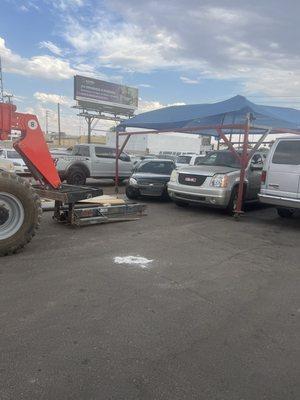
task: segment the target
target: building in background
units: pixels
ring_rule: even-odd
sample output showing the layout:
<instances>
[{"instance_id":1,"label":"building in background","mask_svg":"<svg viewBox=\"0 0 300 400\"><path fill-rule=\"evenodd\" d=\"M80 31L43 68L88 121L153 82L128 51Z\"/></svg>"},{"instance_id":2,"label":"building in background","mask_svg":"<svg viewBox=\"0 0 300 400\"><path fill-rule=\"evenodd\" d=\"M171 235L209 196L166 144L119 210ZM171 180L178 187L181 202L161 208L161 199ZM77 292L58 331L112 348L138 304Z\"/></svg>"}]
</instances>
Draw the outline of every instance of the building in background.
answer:
<instances>
[{"instance_id":1,"label":"building in background","mask_svg":"<svg viewBox=\"0 0 300 400\"><path fill-rule=\"evenodd\" d=\"M60 143L59 145L59 136L57 132L52 132L45 136L50 149L54 146L57 147L61 146L62 147L72 147L77 144L83 144L88 143L88 136L84 135L79 136L77 135L67 135L63 132L61 132L61 136ZM91 143L97 144L106 145L106 136L102 135L98 135L96 136L92 135L91 138Z\"/></svg>"},{"instance_id":2,"label":"building in background","mask_svg":"<svg viewBox=\"0 0 300 400\"><path fill-rule=\"evenodd\" d=\"M126 152L138 154L157 154L169 152L176 153L189 153L204 154L208 151L212 150L211 138L202 136L174 133L167 133L165 134L146 134L132 135L127 144L125 150ZM115 137L115 132L108 132L106 136L106 143L108 147L115 147L116 138ZM125 136L120 136L120 146L125 139Z\"/></svg>"}]
</instances>

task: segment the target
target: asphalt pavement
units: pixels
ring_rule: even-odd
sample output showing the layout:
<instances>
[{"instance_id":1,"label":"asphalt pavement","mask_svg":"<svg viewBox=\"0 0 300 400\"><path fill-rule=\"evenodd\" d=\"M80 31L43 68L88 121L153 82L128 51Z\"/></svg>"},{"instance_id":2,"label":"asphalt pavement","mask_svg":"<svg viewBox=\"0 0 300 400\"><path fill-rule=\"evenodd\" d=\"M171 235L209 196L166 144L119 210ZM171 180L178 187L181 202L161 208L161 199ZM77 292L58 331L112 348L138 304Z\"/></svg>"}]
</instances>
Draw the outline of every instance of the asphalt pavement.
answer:
<instances>
[{"instance_id":1,"label":"asphalt pavement","mask_svg":"<svg viewBox=\"0 0 300 400\"><path fill-rule=\"evenodd\" d=\"M147 201L148 215L140 220L74 229L54 223L49 213L44 214L41 229L30 245L19 254L0 259L0 400L65 400L133 400L137 399L190 400L287 400L300 398L299 337L300 297L299 285L300 245L300 216L290 220L280 219L273 208L251 207L238 222L221 211L198 208L178 208L170 202ZM146 258L138 264L125 264L129 256Z\"/></svg>"}]
</instances>

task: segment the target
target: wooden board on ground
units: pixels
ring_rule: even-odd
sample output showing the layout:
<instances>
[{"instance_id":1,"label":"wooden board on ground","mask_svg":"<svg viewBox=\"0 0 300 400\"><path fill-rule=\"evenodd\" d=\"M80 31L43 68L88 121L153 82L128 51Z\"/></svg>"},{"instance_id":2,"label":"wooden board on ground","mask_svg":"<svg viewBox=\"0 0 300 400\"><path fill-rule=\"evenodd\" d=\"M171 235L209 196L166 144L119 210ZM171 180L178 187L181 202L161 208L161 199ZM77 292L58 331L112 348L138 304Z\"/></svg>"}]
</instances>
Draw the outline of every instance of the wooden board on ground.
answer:
<instances>
[{"instance_id":1,"label":"wooden board on ground","mask_svg":"<svg viewBox=\"0 0 300 400\"><path fill-rule=\"evenodd\" d=\"M105 205L118 205L125 204L125 200L117 198L113 196L105 195L101 196L100 196L88 199L82 200L79 202L82 203L96 204Z\"/></svg>"}]
</instances>

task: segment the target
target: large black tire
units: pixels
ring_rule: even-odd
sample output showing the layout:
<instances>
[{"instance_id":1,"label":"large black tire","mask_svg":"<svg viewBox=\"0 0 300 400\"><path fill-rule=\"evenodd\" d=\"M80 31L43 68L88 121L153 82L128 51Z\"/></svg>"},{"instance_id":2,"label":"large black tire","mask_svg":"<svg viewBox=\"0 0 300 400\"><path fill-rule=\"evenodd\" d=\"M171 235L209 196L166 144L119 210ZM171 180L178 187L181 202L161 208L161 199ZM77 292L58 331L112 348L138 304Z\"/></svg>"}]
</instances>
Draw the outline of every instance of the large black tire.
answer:
<instances>
[{"instance_id":1,"label":"large black tire","mask_svg":"<svg viewBox=\"0 0 300 400\"><path fill-rule=\"evenodd\" d=\"M42 212L40 199L30 184L26 180L8 172L0 172L0 256L4 256L12 254L23 248L26 244L30 242L39 226L41 220Z\"/></svg>"},{"instance_id":2,"label":"large black tire","mask_svg":"<svg viewBox=\"0 0 300 400\"><path fill-rule=\"evenodd\" d=\"M78 167L73 167L75 168L72 168L68 171L66 180L68 184L72 185L76 185L81 186L86 184L86 181L87 177L85 172L82 168Z\"/></svg>"},{"instance_id":3,"label":"large black tire","mask_svg":"<svg viewBox=\"0 0 300 400\"><path fill-rule=\"evenodd\" d=\"M126 193L127 198L133 200L137 199L140 195L139 190L137 189L135 189L129 186L127 186L125 191Z\"/></svg>"},{"instance_id":4,"label":"large black tire","mask_svg":"<svg viewBox=\"0 0 300 400\"><path fill-rule=\"evenodd\" d=\"M230 215L234 215L236 211L237 206L238 194L239 187L237 186L232 189L232 190L229 202L226 209L229 214ZM244 187L244 197L245 195L246 187ZM244 204L244 201L243 202ZM243 205L242 206L243 208Z\"/></svg>"},{"instance_id":5,"label":"large black tire","mask_svg":"<svg viewBox=\"0 0 300 400\"><path fill-rule=\"evenodd\" d=\"M277 212L280 217L285 218L290 218L294 215L295 211L294 209L284 208L277 208Z\"/></svg>"}]
</instances>

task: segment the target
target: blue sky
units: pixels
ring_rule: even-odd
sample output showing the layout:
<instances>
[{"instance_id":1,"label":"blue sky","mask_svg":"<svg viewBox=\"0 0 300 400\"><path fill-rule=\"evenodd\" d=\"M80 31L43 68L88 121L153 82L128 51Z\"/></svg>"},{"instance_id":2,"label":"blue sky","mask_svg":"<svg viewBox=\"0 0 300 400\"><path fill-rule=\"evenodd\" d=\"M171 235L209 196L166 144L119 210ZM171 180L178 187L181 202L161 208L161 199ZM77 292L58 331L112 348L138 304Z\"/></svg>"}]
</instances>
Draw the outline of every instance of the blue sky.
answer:
<instances>
[{"instance_id":1,"label":"blue sky","mask_svg":"<svg viewBox=\"0 0 300 400\"><path fill-rule=\"evenodd\" d=\"M196 103L217 101L241 94L258 103L285 105L300 108L300 47L298 21L300 9L298 0L288 0L284 2L273 0L252 1L250 5L240 0L185 0L151 0L147 1L125 0L2 0L0 18L0 53L3 65L5 91L14 93L19 110L37 113L43 123L46 108L50 113L50 129L56 130L55 109L57 101L62 102L63 130L78 133L80 124L74 112L70 107L73 103L73 75L78 73L138 87L140 99L140 111L178 103Z\"/></svg>"}]
</instances>

